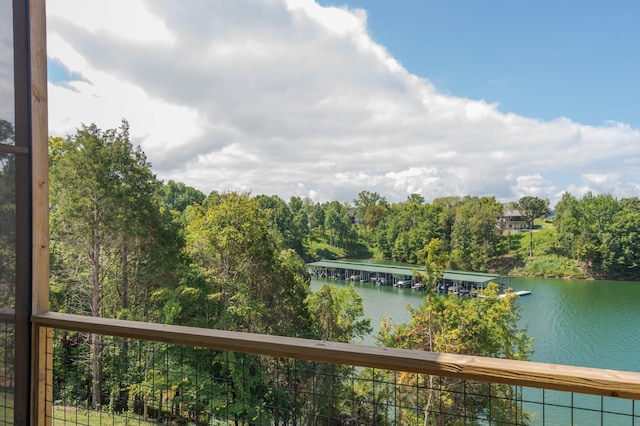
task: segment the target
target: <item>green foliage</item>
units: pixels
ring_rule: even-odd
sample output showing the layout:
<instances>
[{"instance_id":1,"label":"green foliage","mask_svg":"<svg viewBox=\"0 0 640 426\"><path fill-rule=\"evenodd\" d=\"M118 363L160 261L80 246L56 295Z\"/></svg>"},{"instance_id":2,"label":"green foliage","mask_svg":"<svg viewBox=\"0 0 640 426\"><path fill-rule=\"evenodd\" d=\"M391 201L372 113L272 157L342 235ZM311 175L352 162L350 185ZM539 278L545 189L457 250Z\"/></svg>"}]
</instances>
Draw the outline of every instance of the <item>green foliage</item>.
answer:
<instances>
[{"instance_id":1,"label":"green foliage","mask_svg":"<svg viewBox=\"0 0 640 426\"><path fill-rule=\"evenodd\" d=\"M524 196L515 204L515 208L519 210L520 214L524 218L528 225L530 237L529 252L529 256L533 256L533 234L534 220L548 213L549 207L549 201L541 199L537 197L529 196Z\"/></svg>"},{"instance_id":2,"label":"green foliage","mask_svg":"<svg viewBox=\"0 0 640 426\"><path fill-rule=\"evenodd\" d=\"M515 274L520 275L536 277L561 277L586 278L585 272L581 270L578 261L552 254L536 256L527 261L526 265L521 269L514 271Z\"/></svg>"},{"instance_id":3,"label":"green foliage","mask_svg":"<svg viewBox=\"0 0 640 426\"><path fill-rule=\"evenodd\" d=\"M566 193L556 207L556 224L562 249L565 254L582 262L591 274L617 278L637 278L640 274L638 267L640 260L639 240L640 220L637 207L640 203L637 198L618 200L607 194L594 195L588 192L581 200Z\"/></svg>"},{"instance_id":4,"label":"green foliage","mask_svg":"<svg viewBox=\"0 0 640 426\"><path fill-rule=\"evenodd\" d=\"M367 231L371 231L376 228L378 224L382 221L388 210L388 204L385 198L377 193L368 191L361 191L358 196L354 201L355 208L354 213L355 217L361 219Z\"/></svg>"},{"instance_id":5,"label":"green foliage","mask_svg":"<svg viewBox=\"0 0 640 426\"><path fill-rule=\"evenodd\" d=\"M411 310L412 320L407 324L393 325L384 323L379 335L379 341L385 346L428 351L517 359L527 359L531 351L531 342L524 331L517 327L518 314L513 295L498 299L498 286L491 282L482 298L461 298L441 296L428 293L424 304L419 308ZM465 382L455 379L440 378L436 387L432 376L400 374L396 381L400 385L407 385L412 391L400 396L410 406L425 407L423 424L441 424L438 410L433 405L435 401L440 401L440 412L458 414L462 418L476 418L490 415L492 419L516 417L524 422L527 418L516 399L500 399L500 395L516 396L522 391L505 385L491 385ZM418 382L429 385L417 393L413 388ZM465 394L477 395L473 400L464 399ZM415 416L415 412L407 411L406 416Z\"/></svg>"},{"instance_id":6,"label":"green foliage","mask_svg":"<svg viewBox=\"0 0 640 426\"><path fill-rule=\"evenodd\" d=\"M15 254L16 232L15 169L15 156L0 154L0 307L5 308L13 308L15 299L15 266L16 258Z\"/></svg>"},{"instance_id":7,"label":"green foliage","mask_svg":"<svg viewBox=\"0 0 640 426\"><path fill-rule=\"evenodd\" d=\"M304 334L308 332L308 318L304 301L308 293L309 281L303 260L291 249L281 248L269 225L271 214L260 206L260 201L245 194L228 193L220 196L218 202L191 209L188 216L185 253L192 258L207 289L205 293L191 292L206 297L215 307L213 311L209 310L206 315L216 327L220 328L281 335ZM184 295L185 290L179 287L176 293Z\"/></svg>"},{"instance_id":8,"label":"green foliage","mask_svg":"<svg viewBox=\"0 0 640 426\"><path fill-rule=\"evenodd\" d=\"M15 130L13 126L9 121L0 118L0 143L13 145L15 143L14 138L15 140Z\"/></svg>"},{"instance_id":9,"label":"green foliage","mask_svg":"<svg viewBox=\"0 0 640 426\"><path fill-rule=\"evenodd\" d=\"M49 147L50 183L51 273L52 309L88 315L146 320L157 319L157 310L151 308L150 296L158 287L174 277L179 269L179 252L182 241L171 217L161 211L157 198L160 185L153 174L143 152L130 144L128 124L124 120L120 128L103 131L93 125L83 126L73 135L64 138L51 138ZM64 397L75 398L90 394L87 407L98 407L101 403L101 392L107 388L114 395L128 392L128 376L121 371L110 374L103 361L99 337L94 335L89 341L77 341L71 346L65 346L65 338L58 342L62 347L59 355L64 362L66 352L72 348L90 354L90 364L62 366L60 370L63 378L61 389ZM122 352L124 371L131 360L124 344ZM67 385L74 386L69 392Z\"/></svg>"},{"instance_id":10,"label":"green foliage","mask_svg":"<svg viewBox=\"0 0 640 426\"><path fill-rule=\"evenodd\" d=\"M456 211L455 221L452 228L451 241L451 268L463 270L487 271L491 260L501 254L499 250L501 246L502 235L496 219L502 214L502 206L492 197L466 197Z\"/></svg>"},{"instance_id":11,"label":"green foliage","mask_svg":"<svg viewBox=\"0 0 640 426\"><path fill-rule=\"evenodd\" d=\"M159 202L162 207L170 211L175 211L181 213L189 206L202 203L206 196L200 191L194 188L188 186L183 183L170 180L167 184L163 185L159 193Z\"/></svg>"},{"instance_id":12,"label":"green foliage","mask_svg":"<svg viewBox=\"0 0 640 426\"><path fill-rule=\"evenodd\" d=\"M442 206L419 203L421 199L411 196L407 202L392 205L388 213L376 231L376 239L379 250L383 253L384 257L403 262L414 263L420 262L417 254L432 238L448 239L441 220L444 210Z\"/></svg>"},{"instance_id":13,"label":"green foliage","mask_svg":"<svg viewBox=\"0 0 640 426\"><path fill-rule=\"evenodd\" d=\"M162 185L154 176L143 152L129 142L128 124L124 121L119 128L102 131L94 125L82 126L73 136L50 139L51 201L51 304L54 309L66 312L290 336L312 337L345 342L357 341L371 331L370 320L363 318L362 301L353 288L342 289L326 286L311 295L304 257L338 258L379 253L382 257L425 265L427 272L422 278L433 287L446 267L483 271L494 266L507 249L496 222L502 208L493 197L447 197L428 203L416 193L391 206L381 195L363 190L352 206L335 201L322 204L292 196L288 204L276 196L213 192L207 195L174 180ZM273 358L217 352L205 363L185 361L175 348L165 346L163 362L144 358L147 343L81 337L73 332L54 336L56 398L89 408L105 403L100 409L119 412L118 399L138 398L146 407L158 402L151 385L160 385L175 392L172 403L200 413L231 413L231 417L261 424L286 423L291 419L281 418L277 407L293 407L301 413L310 407L304 392L266 391L276 371ZM524 274L579 276L578 259L595 271L627 277L637 274L640 257L640 202L636 197L619 201L611 197L586 195L581 201L566 193L558 207L557 229L549 227L530 234L530 255ZM515 326L517 317L511 298L498 299L493 288L484 299L438 298L428 291L425 305L412 313L412 323L384 327L379 341L392 346L500 357L527 358L530 342ZM287 360L279 360L278 377L294 390L316 387L318 398L310 414L338 416L347 414L372 424L387 424L384 406L396 384L425 384L433 379L425 376L388 376L385 380L394 386L346 386L346 378L357 373L348 367L299 363L287 370ZM13 156L0 156L0 283L2 303L11 303L15 209ZM448 410L485 413L487 401L481 397L466 406L456 395L460 382L448 379L439 395ZM512 235L513 259L526 258L526 234ZM499 397L519 390L498 385L489 390L478 384L478 390ZM407 403L429 405L433 394L403 395ZM201 373L225 379L220 383L200 383L194 378ZM11 138L10 127L0 122L0 140ZM510 402L498 402L495 413L514 409ZM367 378L388 374L364 369L358 373ZM117 348L110 355L100 352L101 342ZM216 403L196 397L196 392L216 396ZM69 362L81 354L91 354L85 362Z\"/></svg>"},{"instance_id":14,"label":"green foliage","mask_svg":"<svg viewBox=\"0 0 640 426\"><path fill-rule=\"evenodd\" d=\"M425 272L418 275L426 286L426 290L428 294L434 293L439 282L442 278L447 264L448 264L448 256L444 251L444 242L436 237L427 244L425 248L418 253L419 258L424 267Z\"/></svg>"},{"instance_id":15,"label":"green foliage","mask_svg":"<svg viewBox=\"0 0 640 426\"><path fill-rule=\"evenodd\" d=\"M309 246L309 252L311 257L315 259L325 259L332 260L339 259L347 257L347 252L344 248L336 247L324 242L319 242L314 239L312 239Z\"/></svg>"},{"instance_id":16,"label":"green foliage","mask_svg":"<svg viewBox=\"0 0 640 426\"><path fill-rule=\"evenodd\" d=\"M258 202L266 217L269 228L273 238L278 246L293 249L303 258L308 257L305 250L305 242L308 238L308 228L302 208L301 200L293 200L293 207L297 209L294 213L286 203L282 199L275 195L271 196L261 195L254 197Z\"/></svg>"},{"instance_id":17,"label":"green foliage","mask_svg":"<svg viewBox=\"0 0 640 426\"><path fill-rule=\"evenodd\" d=\"M325 284L317 291L308 296L307 301L310 313L314 321L314 326L318 330L319 336L322 340L345 342L351 342L355 339L361 339L372 331L369 318L363 318L364 312L361 298L351 284L348 288L339 288Z\"/></svg>"},{"instance_id":18,"label":"green foliage","mask_svg":"<svg viewBox=\"0 0 640 426\"><path fill-rule=\"evenodd\" d=\"M532 237L533 243L533 256L540 256L550 254L557 254L561 252L561 248L558 239L558 233L556 229L551 227L536 230L532 233L526 232L511 235L513 241L512 244L515 250L514 251L524 257L529 256L530 252L530 246L529 242Z\"/></svg>"},{"instance_id":19,"label":"green foliage","mask_svg":"<svg viewBox=\"0 0 640 426\"><path fill-rule=\"evenodd\" d=\"M0 308L12 308L15 300L15 260L16 222L15 165L15 156L7 154L0 154ZM15 135L13 125L7 121L0 118L0 143L13 144Z\"/></svg>"},{"instance_id":20,"label":"green foliage","mask_svg":"<svg viewBox=\"0 0 640 426\"><path fill-rule=\"evenodd\" d=\"M342 204L336 201L333 201L326 206L324 217L324 229L329 232L329 244L347 249L346 248L358 238L354 228L352 216L350 214L348 205Z\"/></svg>"}]
</instances>

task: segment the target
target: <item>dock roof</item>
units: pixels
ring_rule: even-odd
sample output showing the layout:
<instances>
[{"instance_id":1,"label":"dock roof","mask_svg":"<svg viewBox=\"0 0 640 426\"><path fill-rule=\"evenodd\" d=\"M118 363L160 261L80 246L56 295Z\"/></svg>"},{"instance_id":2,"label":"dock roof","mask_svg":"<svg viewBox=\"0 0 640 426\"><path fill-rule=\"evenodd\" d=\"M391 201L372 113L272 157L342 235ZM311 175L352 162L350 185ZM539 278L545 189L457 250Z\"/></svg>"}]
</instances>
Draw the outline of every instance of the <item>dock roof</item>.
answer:
<instances>
[{"instance_id":1,"label":"dock roof","mask_svg":"<svg viewBox=\"0 0 640 426\"><path fill-rule=\"evenodd\" d=\"M421 272L425 272L424 268L418 266L414 267L393 265L386 265L348 261L322 260L322 261L307 263L308 266L319 268L342 269L362 271L372 273L376 273L396 275L411 276L414 271ZM500 283L505 281L508 277L502 275L463 271L445 270L443 278L446 280L457 281L463 281L477 283L487 283L491 281Z\"/></svg>"}]
</instances>

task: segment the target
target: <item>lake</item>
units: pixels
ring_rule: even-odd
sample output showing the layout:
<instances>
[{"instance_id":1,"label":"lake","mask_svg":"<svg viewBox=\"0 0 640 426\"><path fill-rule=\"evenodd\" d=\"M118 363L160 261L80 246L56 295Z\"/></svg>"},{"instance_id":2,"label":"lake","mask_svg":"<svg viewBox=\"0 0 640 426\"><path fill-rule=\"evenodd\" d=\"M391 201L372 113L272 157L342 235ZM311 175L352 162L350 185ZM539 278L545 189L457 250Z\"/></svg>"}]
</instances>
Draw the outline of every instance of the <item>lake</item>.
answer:
<instances>
[{"instance_id":1,"label":"lake","mask_svg":"<svg viewBox=\"0 0 640 426\"><path fill-rule=\"evenodd\" d=\"M640 282L629 282L514 278L512 285L514 290L531 290L532 295L522 297L517 300L521 315L520 326L526 327L528 336L534 338L534 351L531 360L540 362L640 372L640 310L638 306L640 299ZM631 401L606 398L601 402L599 398L577 394L569 401L566 394L546 390L546 408L536 403L524 403L525 410L533 415L532 424L537 425L549 424L554 425L574 424L579 425L603 424L622 425L633 424L632 416L620 416L610 413L601 415L598 410L601 404L613 412L630 414L634 410ZM375 336L383 317L388 317L395 323L409 322L410 316L406 309L407 304L417 307L423 302L424 292L390 287L380 287L367 283L357 282L353 285L363 299L365 315L371 318L374 331L363 343L376 344ZM321 280L313 279L311 285L312 291L318 290L324 283L340 286L349 286L348 282L336 280ZM541 391L529 388L524 390L525 401L540 401ZM577 406L597 408L573 411L552 404L566 405L572 401Z\"/></svg>"},{"instance_id":2,"label":"lake","mask_svg":"<svg viewBox=\"0 0 640 426\"><path fill-rule=\"evenodd\" d=\"M518 301L521 316L520 325L527 328L529 337L534 337L534 351L531 360L541 362L640 372L640 309L638 305L640 298L640 282L631 282L514 278L512 286L516 290L531 290L533 295L521 297ZM365 340L365 344L375 344L375 335L382 319L387 316L395 323L409 322L410 316L406 309L407 304L418 307L422 302L425 293L419 291L389 287L380 287L367 283L357 282L353 285L363 299L365 315L371 318L374 332ZM313 279L311 285L312 291L318 290L324 282L339 286L349 286L348 282L336 280L321 280Z\"/></svg>"}]
</instances>

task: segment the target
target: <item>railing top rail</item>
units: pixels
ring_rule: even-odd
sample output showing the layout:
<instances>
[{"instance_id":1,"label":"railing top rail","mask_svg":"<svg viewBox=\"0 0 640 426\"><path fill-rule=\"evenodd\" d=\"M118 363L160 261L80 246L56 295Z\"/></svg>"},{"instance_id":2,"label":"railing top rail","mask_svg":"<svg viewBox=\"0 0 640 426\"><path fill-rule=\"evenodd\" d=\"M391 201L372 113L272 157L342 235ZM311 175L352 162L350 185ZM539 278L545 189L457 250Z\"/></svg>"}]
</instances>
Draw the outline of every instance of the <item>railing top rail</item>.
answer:
<instances>
[{"instance_id":1,"label":"railing top rail","mask_svg":"<svg viewBox=\"0 0 640 426\"><path fill-rule=\"evenodd\" d=\"M15 311L12 309L0 308L0 323L12 323L12 325L15 321Z\"/></svg>"},{"instance_id":2,"label":"railing top rail","mask_svg":"<svg viewBox=\"0 0 640 426\"><path fill-rule=\"evenodd\" d=\"M122 337L223 350L260 354L306 360L426 374L477 381L490 382L631 399L640 399L640 373L512 360L389 348L248 333L93 317L48 312L32 316L33 322L39 326Z\"/></svg>"}]
</instances>

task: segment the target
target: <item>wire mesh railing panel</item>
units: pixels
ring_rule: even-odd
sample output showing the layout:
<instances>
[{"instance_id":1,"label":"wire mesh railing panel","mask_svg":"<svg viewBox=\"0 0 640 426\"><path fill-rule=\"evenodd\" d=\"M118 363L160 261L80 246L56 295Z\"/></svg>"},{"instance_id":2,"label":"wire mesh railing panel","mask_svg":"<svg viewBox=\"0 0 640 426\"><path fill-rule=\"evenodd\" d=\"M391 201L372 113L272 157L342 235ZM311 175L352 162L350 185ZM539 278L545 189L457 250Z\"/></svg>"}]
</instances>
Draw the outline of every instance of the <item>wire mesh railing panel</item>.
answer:
<instances>
[{"instance_id":1,"label":"wire mesh railing panel","mask_svg":"<svg viewBox=\"0 0 640 426\"><path fill-rule=\"evenodd\" d=\"M528 413L530 424L535 425L630 425L640 425L640 414L638 401L625 399L539 389L524 388L523 393L522 404L524 410Z\"/></svg>"},{"instance_id":2,"label":"wire mesh railing panel","mask_svg":"<svg viewBox=\"0 0 640 426\"><path fill-rule=\"evenodd\" d=\"M0 322L0 425L14 425L14 382L15 360L15 340L14 325Z\"/></svg>"},{"instance_id":3,"label":"wire mesh railing panel","mask_svg":"<svg viewBox=\"0 0 640 426\"><path fill-rule=\"evenodd\" d=\"M52 403L51 421L53 425L72 424L123 424L264 425L556 425L634 425L638 418L634 401L534 389L495 383L486 383L400 371L392 371L209 349L180 345L56 330L53 337Z\"/></svg>"}]
</instances>

